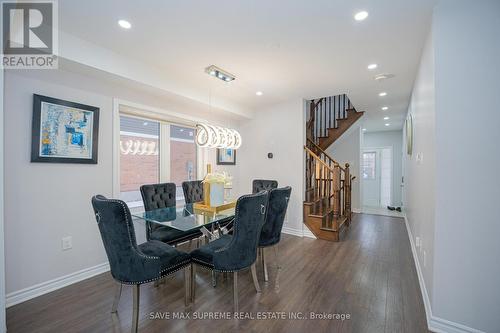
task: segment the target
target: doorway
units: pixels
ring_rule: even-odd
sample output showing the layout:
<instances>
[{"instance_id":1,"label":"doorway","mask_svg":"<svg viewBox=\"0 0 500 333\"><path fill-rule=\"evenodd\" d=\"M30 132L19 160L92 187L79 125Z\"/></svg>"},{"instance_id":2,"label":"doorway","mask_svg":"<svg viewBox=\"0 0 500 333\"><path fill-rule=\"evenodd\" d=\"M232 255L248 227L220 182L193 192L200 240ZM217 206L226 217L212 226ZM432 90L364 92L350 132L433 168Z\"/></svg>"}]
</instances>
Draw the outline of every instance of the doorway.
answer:
<instances>
[{"instance_id":1,"label":"doorway","mask_svg":"<svg viewBox=\"0 0 500 333\"><path fill-rule=\"evenodd\" d=\"M362 149L361 164L362 189L363 187L362 202L363 206L372 207L386 207L390 205L392 200L392 167L393 161L392 147L378 147L376 148L366 148Z\"/></svg>"}]
</instances>

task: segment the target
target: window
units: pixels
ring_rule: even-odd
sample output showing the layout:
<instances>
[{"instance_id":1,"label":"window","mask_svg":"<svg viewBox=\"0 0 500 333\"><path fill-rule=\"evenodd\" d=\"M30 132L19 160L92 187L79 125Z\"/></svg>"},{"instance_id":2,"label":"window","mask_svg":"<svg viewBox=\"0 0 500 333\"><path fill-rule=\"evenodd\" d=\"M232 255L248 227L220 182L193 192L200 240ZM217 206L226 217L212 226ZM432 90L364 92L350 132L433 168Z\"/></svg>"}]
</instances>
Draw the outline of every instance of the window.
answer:
<instances>
[{"instance_id":1,"label":"window","mask_svg":"<svg viewBox=\"0 0 500 333\"><path fill-rule=\"evenodd\" d=\"M197 176L196 167L197 162L196 155L197 148L194 139L195 130L192 128L175 125L170 125L170 181L176 184L177 188L177 194L176 192L177 201L183 201L184 197L182 187L182 182L189 180L196 180Z\"/></svg>"},{"instance_id":2,"label":"window","mask_svg":"<svg viewBox=\"0 0 500 333\"><path fill-rule=\"evenodd\" d=\"M160 129L160 122L125 116L120 116L120 199L128 203L130 207L142 206L142 198L139 189L141 185L146 184L158 183L160 180L160 153L159 145Z\"/></svg>"},{"instance_id":3,"label":"window","mask_svg":"<svg viewBox=\"0 0 500 333\"><path fill-rule=\"evenodd\" d=\"M130 207L138 207L143 205L140 190L140 185L168 182L173 182L177 185L176 196L178 206L184 204L184 197L182 189L182 182L197 179L197 147L194 141L195 129L191 127L121 114L120 119L120 199L124 200Z\"/></svg>"},{"instance_id":4,"label":"window","mask_svg":"<svg viewBox=\"0 0 500 333\"><path fill-rule=\"evenodd\" d=\"M376 152L364 152L362 155L362 175L363 179L375 179L376 175Z\"/></svg>"}]
</instances>

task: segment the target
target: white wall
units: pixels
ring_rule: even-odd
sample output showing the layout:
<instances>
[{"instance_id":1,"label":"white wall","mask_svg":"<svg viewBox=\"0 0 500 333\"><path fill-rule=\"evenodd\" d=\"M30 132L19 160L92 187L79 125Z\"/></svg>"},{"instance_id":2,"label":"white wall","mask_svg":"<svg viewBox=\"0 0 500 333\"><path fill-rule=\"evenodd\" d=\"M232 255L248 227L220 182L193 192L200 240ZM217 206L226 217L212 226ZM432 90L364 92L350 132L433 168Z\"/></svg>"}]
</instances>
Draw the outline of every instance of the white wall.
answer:
<instances>
[{"instance_id":1,"label":"white wall","mask_svg":"<svg viewBox=\"0 0 500 333\"><path fill-rule=\"evenodd\" d=\"M4 237L4 72L3 68L0 68L0 332L6 332L5 304L5 260Z\"/></svg>"},{"instance_id":2,"label":"white wall","mask_svg":"<svg viewBox=\"0 0 500 333\"><path fill-rule=\"evenodd\" d=\"M5 157L5 209L6 293L12 295L38 284L102 264L107 261L90 203L90 197L98 193L108 196L112 195L113 176L112 153L112 119L113 97L136 102L167 110L208 118L216 122L232 124L231 120L224 121L222 117L208 114L208 108L193 104L178 96L152 93L144 87L133 89L134 84L123 85L121 81L115 79L106 81L103 76L98 78L61 70L6 71L5 79ZM40 94L100 107L99 142L98 165L30 163L32 106L33 102L33 93ZM61 252L61 238L68 235L73 236L73 249Z\"/></svg>"},{"instance_id":3,"label":"white wall","mask_svg":"<svg viewBox=\"0 0 500 333\"><path fill-rule=\"evenodd\" d=\"M414 85L408 112L413 116L414 135L413 154L409 156L404 148L405 168L405 183L403 200L408 223L415 242L415 237L420 237L423 246L417 251L418 258L429 297L432 302L434 244L435 212L435 172L436 168L435 157L435 116L434 59L433 36L429 35L423 51L419 69ZM423 157L422 163L417 163L416 157L420 153ZM405 149L406 147L405 130L403 134ZM426 255L425 266L423 261L424 250Z\"/></svg>"},{"instance_id":4,"label":"white wall","mask_svg":"<svg viewBox=\"0 0 500 333\"><path fill-rule=\"evenodd\" d=\"M397 131L385 131L364 133L363 138L363 148L392 147L393 160L392 167L392 179L391 202L391 206L401 206L402 204L401 184L402 176L402 130Z\"/></svg>"},{"instance_id":5,"label":"white wall","mask_svg":"<svg viewBox=\"0 0 500 333\"><path fill-rule=\"evenodd\" d=\"M443 0L436 6L433 24L435 53L436 120L436 216L433 312L440 317L488 332L500 332L500 183L498 175L500 168L499 144L500 140L500 19L500 2L496 0L473 1L469 0Z\"/></svg>"},{"instance_id":6,"label":"white wall","mask_svg":"<svg viewBox=\"0 0 500 333\"><path fill-rule=\"evenodd\" d=\"M326 152L335 160L343 166L349 162L351 175L356 177L352 184L351 209L357 212L361 211L362 203L361 205L360 162L360 156L363 143L361 128L358 123L356 123L336 141L329 147L327 148Z\"/></svg>"},{"instance_id":7,"label":"white wall","mask_svg":"<svg viewBox=\"0 0 500 333\"><path fill-rule=\"evenodd\" d=\"M500 102L500 45L499 41L500 25L500 2L492 0L475 1L467 0L440 0L434 11L432 30L423 52L418 75L413 91L409 111L414 117L414 155L405 159L405 199L407 219L413 236L422 238L422 247L416 253L429 301L426 305L431 329L445 332L500 332L500 288L498 283L500 274L500 243L497 238L500 233L500 182L496 176L500 167L500 156L498 152L500 113L498 109ZM422 161L417 164L416 155L422 156Z\"/></svg>"},{"instance_id":8,"label":"white wall","mask_svg":"<svg viewBox=\"0 0 500 333\"><path fill-rule=\"evenodd\" d=\"M276 179L280 186L292 186L292 194L289 204L288 212L284 227L293 229L299 232L304 229L302 208L304 189L304 170L303 166L304 162L303 148L305 140L304 134L305 130L303 100L297 99L262 110L256 113L253 120L241 123L241 134L243 138L243 144L238 153L240 194L251 193L251 184L253 179ZM271 151L274 155L274 159L268 159L267 155Z\"/></svg>"}]
</instances>

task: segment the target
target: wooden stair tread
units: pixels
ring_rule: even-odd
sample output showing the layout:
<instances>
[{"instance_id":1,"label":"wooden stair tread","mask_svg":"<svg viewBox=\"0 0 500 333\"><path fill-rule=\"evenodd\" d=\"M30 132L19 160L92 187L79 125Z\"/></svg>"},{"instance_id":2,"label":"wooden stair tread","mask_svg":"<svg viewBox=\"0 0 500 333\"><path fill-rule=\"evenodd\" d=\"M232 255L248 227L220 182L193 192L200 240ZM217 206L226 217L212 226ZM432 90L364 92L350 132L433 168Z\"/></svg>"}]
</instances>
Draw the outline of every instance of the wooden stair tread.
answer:
<instances>
[{"instance_id":1,"label":"wooden stair tread","mask_svg":"<svg viewBox=\"0 0 500 333\"><path fill-rule=\"evenodd\" d=\"M331 225L335 225L334 224L333 222L337 222L338 228L339 229L335 229L321 226L320 229L326 231L331 232L335 232L341 230L347 220L347 217L345 216L340 216L336 218L332 218L331 223Z\"/></svg>"}]
</instances>

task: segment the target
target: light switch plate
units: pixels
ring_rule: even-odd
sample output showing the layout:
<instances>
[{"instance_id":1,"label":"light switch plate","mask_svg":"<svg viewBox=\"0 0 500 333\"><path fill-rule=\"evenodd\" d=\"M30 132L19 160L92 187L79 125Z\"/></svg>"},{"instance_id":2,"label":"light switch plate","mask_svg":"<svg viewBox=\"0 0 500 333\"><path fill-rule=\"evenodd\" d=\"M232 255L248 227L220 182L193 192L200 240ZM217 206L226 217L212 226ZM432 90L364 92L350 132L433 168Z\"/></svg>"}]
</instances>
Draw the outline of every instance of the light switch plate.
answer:
<instances>
[{"instance_id":1,"label":"light switch plate","mask_svg":"<svg viewBox=\"0 0 500 333\"><path fill-rule=\"evenodd\" d=\"M419 152L421 153L417 153L416 158L417 165L418 164L422 164L423 162L423 153Z\"/></svg>"},{"instance_id":2,"label":"light switch plate","mask_svg":"<svg viewBox=\"0 0 500 333\"><path fill-rule=\"evenodd\" d=\"M62 250L68 250L72 248L72 238L71 236L67 236L62 238Z\"/></svg>"}]
</instances>

